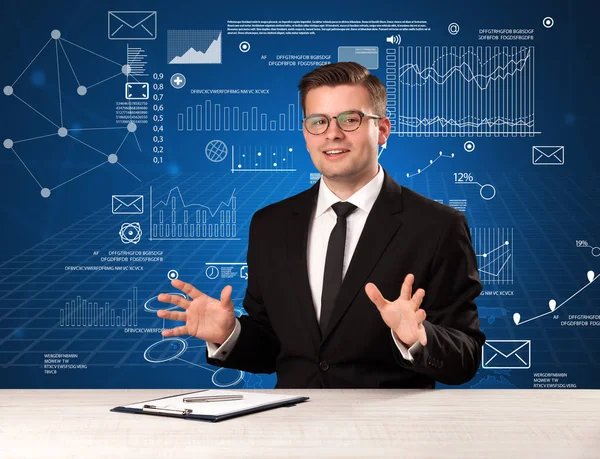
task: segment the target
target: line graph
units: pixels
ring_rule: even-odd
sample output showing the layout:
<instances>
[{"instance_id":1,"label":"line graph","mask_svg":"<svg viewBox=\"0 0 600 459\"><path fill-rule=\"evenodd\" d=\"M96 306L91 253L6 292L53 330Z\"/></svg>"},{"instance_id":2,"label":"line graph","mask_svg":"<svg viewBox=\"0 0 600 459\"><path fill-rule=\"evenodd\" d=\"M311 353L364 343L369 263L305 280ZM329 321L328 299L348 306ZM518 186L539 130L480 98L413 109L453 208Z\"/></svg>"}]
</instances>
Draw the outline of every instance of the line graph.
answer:
<instances>
[{"instance_id":1,"label":"line graph","mask_svg":"<svg viewBox=\"0 0 600 459\"><path fill-rule=\"evenodd\" d=\"M471 228L471 235L478 263L478 269L481 281L486 284L512 284L514 280L513 275L513 228Z\"/></svg>"},{"instance_id":2,"label":"line graph","mask_svg":"<svg viewBox=\"0 0 600 459\"><path fill-rule=\"evenodd\" d=\"M442 151L440 151L438 156L434 159L430 161L428 165L421 169L418 169L417 172L412 174L408 173L405 175L409 178L413 177L422 173L430 167L437 161L441 158L454 158L454 153L453 153L449 155L444 155Z\"/></svg>"},{"instance_id":3,"label":"line graph","mask_svg":"<svg viewBox=\"0 0 600 459\"><path fill-rule=\"evenodd\" d=\"M171 189L166 200L153 204L152 186L150 189L150 206L151 210L150 221L150 240L238 240L237 235L237 210L235 189L227 201L221 201L214 211L202 204L186 204L178 187Z\"/></svg>"},{"instance_id":4,"label":"line graph","mask_svg":"<svg viewBox=\"0 0 600 459\"><path fill-rule=\"evenodd\" d=\"M388 94L388 113L392 126L392 134L424 136L454 136L475 135L498 136L531 136L540 132L535 132L534 85L534 47L460 47L414 46L386 49L386 87Z\"/></svg>"},{"instance_id":5,"label":"line graph","mask_svg":"<svg viewBox=\"0 0 600 459\"><path fill-rule=\"evenodd\" d=\"M594 271L589 270L587 274L588 283L581 288L573 294L567 299L558 305L555 299L549 300L549 311L534 317L521 321L521 315L518 313L513 314L513 320L516 325L522 325L529 322L540 318L553 313L567 303L592 284L600 275L595 275Z\"/></svg>"}]
</instances>

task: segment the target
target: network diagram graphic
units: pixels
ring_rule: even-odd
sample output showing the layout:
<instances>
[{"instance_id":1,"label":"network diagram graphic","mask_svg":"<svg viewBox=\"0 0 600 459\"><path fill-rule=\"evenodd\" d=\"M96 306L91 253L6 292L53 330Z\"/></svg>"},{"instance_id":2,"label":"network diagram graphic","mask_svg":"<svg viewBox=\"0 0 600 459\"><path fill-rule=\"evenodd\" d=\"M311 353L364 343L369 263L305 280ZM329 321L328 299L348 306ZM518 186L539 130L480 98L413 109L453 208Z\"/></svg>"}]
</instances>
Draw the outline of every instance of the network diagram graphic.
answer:
<instances>
[{"instance_id":1,"label":"network diagram graphic","mask_svg":"<svg viewBox=\"0 0 600 459\"><path fill-rule=\"evenodd\" d=\"M130 119L126 126L104 127L81 127L69 128L65 127L65 108L63 98L63 88L61 82L61 66L60 61L61 51L77 84L76 93L83 98L91 90L108 81L121 76L126 77L128 85L130 77L139 85L148 83L140 83L135 76L136 72L134 66L129 64L121 64L63 38L61 32L55 29L51 33L51 37L12 84L4 87L3 92L6 97L13 98L19 101L53 126L55 133L35 136L23 139L15 140L8 138L3 141L4 148L12 151L40 188L40 193L43 198L48 198L53 191L107 164L118 165L137 180L142 182L136 175L119 162L119 154L127 138L132 134L141 153L142 150L136 135L137 124ZM102 162L87 170L56 185L42 184L31 169L17 152L19 148L15 146L23 143L56 136L73 140L104 157ZM51 119L26 101L20 95L18 83L23 80L23 76L41 54L48 48L52 48L52 41L54 45L56 57L56 67L58 86L58 104L60 112L60 121ZM85 85L78 77L67 52L69 46L78 48L119 67L119 72L93 84ZM126 134L114 152L106 153L74 136L73 133L78 132L95 130L127 130ZM128 63L131 58L128 54Z\"/></svg>"}]
</instances>

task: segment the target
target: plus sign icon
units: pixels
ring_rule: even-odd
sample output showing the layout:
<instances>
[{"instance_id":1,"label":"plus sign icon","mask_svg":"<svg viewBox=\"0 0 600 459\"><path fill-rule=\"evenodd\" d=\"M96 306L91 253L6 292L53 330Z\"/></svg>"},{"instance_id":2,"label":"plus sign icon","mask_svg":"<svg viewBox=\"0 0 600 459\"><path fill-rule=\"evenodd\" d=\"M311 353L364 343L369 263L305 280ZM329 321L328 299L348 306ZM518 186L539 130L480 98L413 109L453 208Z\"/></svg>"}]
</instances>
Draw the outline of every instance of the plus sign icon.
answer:
<instances>
[{"instance_id":1,"label":"plus sign icon","mask_svg":"<svg viewBox=\"0 0 600 459\"><path fill-rule=\"evenodd\" d=\"M177 74L172 75L170 79L170 82L172 86L176 89L180 89L184 87L186 83L186 79L184 75L180 73L175 73Z\"/></svg>"}]
</instances>

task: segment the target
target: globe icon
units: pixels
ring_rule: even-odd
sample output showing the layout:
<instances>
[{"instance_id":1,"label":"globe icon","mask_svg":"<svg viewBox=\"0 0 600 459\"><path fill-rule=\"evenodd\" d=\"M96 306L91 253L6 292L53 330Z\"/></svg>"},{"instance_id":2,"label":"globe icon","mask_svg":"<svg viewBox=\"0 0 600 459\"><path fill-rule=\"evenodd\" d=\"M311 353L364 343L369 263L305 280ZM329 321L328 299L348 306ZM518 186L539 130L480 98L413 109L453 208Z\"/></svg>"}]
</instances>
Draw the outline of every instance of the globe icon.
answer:
<instances>
[{"instance_id":1,"label":"globe icon","mask_svg":"<svg viewBox=\"0 0 600 459\"><path fill-rule=\"evenodd\" d=\"M219 140L212 140L206 145L205 152L206 156L210 161L215 162L221 162L226 158L228 151L227 145L223 141Z\"/></svg>"}]
</instances>

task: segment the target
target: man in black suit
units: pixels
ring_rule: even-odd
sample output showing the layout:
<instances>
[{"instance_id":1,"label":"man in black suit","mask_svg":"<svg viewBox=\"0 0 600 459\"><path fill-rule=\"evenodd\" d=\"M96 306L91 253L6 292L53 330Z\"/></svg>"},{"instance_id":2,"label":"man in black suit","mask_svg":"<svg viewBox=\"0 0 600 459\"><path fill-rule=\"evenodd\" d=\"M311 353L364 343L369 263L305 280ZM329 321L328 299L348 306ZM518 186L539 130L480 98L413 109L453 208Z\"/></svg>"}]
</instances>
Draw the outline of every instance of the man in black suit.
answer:
<instances>
[{"instance_id":1,"label":"man in black suit","mask_svg":"<svg viewBox=\"0 0 600 459\"><path fill-rule=\"evenodd\" d=\"M185 322L183 326L163 331L164 337L190 334L206 341L209 364L257 373L277 373L277 388L433 388L436 381L457 385L469 381L478 369L485 335L481 332L475 299L482 289L465 215L398 185L378 164L378 145L385 144L390 132L390 121L385 115L386 91L380 80L357 63L337 63L318 68L303 77L299 86L305 115L303 132L312 161L323 178L309 190L255 212L251 223L247 259L249 275L244 307L248 314L235 318L230 286L225 287L217 301L178 279L171 283L191 297L191 301L176 295L161 294L158 300L180 306L184 311L158 311L158 317Z\"/></svg>"}]
</instances>

